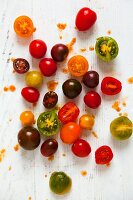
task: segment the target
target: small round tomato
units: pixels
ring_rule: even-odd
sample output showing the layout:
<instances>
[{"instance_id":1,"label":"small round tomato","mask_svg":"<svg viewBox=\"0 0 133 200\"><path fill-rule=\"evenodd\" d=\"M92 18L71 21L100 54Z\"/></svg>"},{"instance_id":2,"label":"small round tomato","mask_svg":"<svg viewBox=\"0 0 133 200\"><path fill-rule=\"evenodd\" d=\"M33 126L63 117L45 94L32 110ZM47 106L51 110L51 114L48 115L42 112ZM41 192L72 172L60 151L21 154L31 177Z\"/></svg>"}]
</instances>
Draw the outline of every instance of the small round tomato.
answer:
<instances>
[{"instance_id":1,"label":"small round tomato","mask_svg":"<svg viewBox=\"0 0 133 200\"><path fill-rule=\"evenodd\" d=\"M43 78L42 74L38 71L31 71L27 73L25 77L25 79L27 86L37 88L41 86L43 82Z\"/></svg>"},{"instance_id":2,"label":"small round tomato","mask_svg":"<svg viewBox=\"0 0 133 200\"><path fill-rule=\"evenodd\" d=\"M41 60L39 64L39 69L40 67L41 72L44 76L49 77L53 75L53 73L54 75L57 69L57 65L55 61L51 58L45 58Z\"/></svg>"},{"instance_id":3,"label":"small round tomato","mask_svg":"<svg viewBox=\"0 0 133 200\"><path fill-rule=\"evenodd\" d=\"M25 100L31 103L36 103L38 101L40 94L38 90L32 87L26 87L22 89L21 94Z\"/></svg>"},{"instance_id":4,"label":"small round tomato","mask_svg":"<svg viewBox=\"0 0 133 200\"><path fill-rule=\"evenodd\" d=\"M81 128L89 130L92 130L93 127L95 122L95 119L93 115L85 114L81 116L79 120L79 124Z\"/></svg>"},{"instance_id":5,"label":"small round tomato","mask_svg":"<svg viewBox=\"0 0 133 200\"><path fill-rule=\"evenodd\" d=\"M17 35L23 38L25 38L30 37L33 33L34 31L35 33L36 27L35 29L32 21L28 16L20 16L17 18L16 19L14 23L14 29Z\"/></svg>"},{"instance_id":6,"label":"small round tomato","mask_svg":"<svg viewBox=\"0 0 133 200\"><path fill-rule=\"evenodd\" d=\"M58 147L58 142L54 139L48 139L46 140L45 140L41 146L41 154L46 157L50 157L51 156L57 151Z\"/></svg>"},{"instance_id":7,"label":"small round tomato","mask_svg":"<svg viewBox=\"0 0 133 200\"><path fill-rule=\"evenodd\" d=\"M120 81L112 77L105 77L102 81L101 86L101 90L104 94L109 95L115 95L119 93L120 93L120 92L122 89L122 85Z\"/></svg>"},{"instance_id":8,"label":"small round tomato","mask_svg":"<svg viewBox=\"0 0 133 200\"><path fill-rule=\"evenodd\" d=\"M94 88L97 87L98 83L99 85L99 74L95 71L89 71L85 73L83 77L83 82L85 85L86 86L90 88Z\"/></svg>"},{"instance_id":9,"label":"small round tomato","mask_svg":"<svg viewBox=\"0 0 133 200\"><path fill-rule=\"evenodd\" d=\"M60 137L63 142L67 144L71 144L75 142L80 136L81 132L80 126L74 122L70 122L62 126L62 127L60 131Z\"/></svg>"},{"instance_id":10,"label":"small round tomato","mask_svg":"<svg viewBox=\"0 0 133 200\"><path fill-rule=\"evenodd\" d=\"M72 151L76 156L81 157L86 157L91 153L91 149L90 144L86 141L82 139L77 139L79 140L76 140L72 146Z\"/></svg>"},{"instance_id":11,"label":"small round tomato","mask_svg":"<svg viewBox=\"0 0 133 200\"><path fill-rule=\"evenodd\" d=\"M61 62L65 60L68 55L69 51L67 46L63 44L57 44L53 46L51 50L51 55L54 61L59 62Z\"/></svg>"},{"instance_id":12,"label":"small round tomato","mask_svg":"<svg viewBox=\"0 0 133 200\"><path fill-rule=\"evenodd\" d=\"M20 120L23 125L30 125L34 124L35 120L34 115L31 111L26 111L22 112L20 116Z\"/></svg>"},{"instance_id":13,"label":"small round tomato","mask_svg":"<svg viewBox=\"0 0 133 200\"><path fill-rule=\"evenodd\" d=\"M106 164L110 163L110 162L113 158L113 153L110 147L105 145L100 147L96 150L95 154L95 158L96 164Z\"/></svg>"},{"instance_id":14,"label":"small round tomato","mask_svg":"<svg viewBox=\"0 0 133 200\"><path fill-rule=\"evenodd\" d=\"M80 9L78 13L77 14L75 22L76 26L79 31L85 31L91 28L94 23L96 22L97 18L97 16L95 12L89 8L87 7L83 7L85 8Z\"/></svg>"},{"instance_id":15,"label":"small round tomato","mask_svg":"<svg viewBox=\"0 0 133 200\"><path fill-rule=\"evenodd\" d=\"M74 76L79 77L84 75L88 70L89 65L88 62L85 57L84 57L80 55L76 55L76 56L71 57L69 61L68 62L68 68L70 73Z\"/></svg>"},{"instance_id":16,"label":"small round tomato","mask_svg":"<svg viewBox=\"0 0 133 200\"><path fill-rule=\"evenodd\" d=\"M71 102L66 103L61 109L60 109L58 113L58 117L61 122L65 124L69 122L72 122L76 120L80 112L79 108L77 107L75 103Z\"/></svg>"},{"instance_id":17,"label":"small round tomato","mask_svg":"<svg viewBox=\"0 0 133 200\"><path fill-rule=\"evenodd\" d=\"M87 106L91 108L95 109L100 106L101 102L101 98L99 94L98 93L94 91L91 91L87 93L84 97L84 101Z\"/></svg>"},{"instance_id":18,"label":"small round tomato","mask_svg":"<svg viewBox=\"0 0 133 200\"><path fill-rule=\"evenodd\" d=\"M43 104L45 108L50 109L54 107L55 107L56 103L57 105L58 100L58 96L54 91L51 91L47 92L44 96L43 100Z\"/></svg>"},{"instance_id":19,"label":"small round tomato","mask_svg":"<svg viewBox=\"0 0 133 200\"><path fill-rule=\"evenodd\" d=\"M14 60L13 63L13 67L16 72L20 74L24 74L25 73L29 70L30 66L27 60L26 60L22 58L18 58Z\"/></svg>"},{"instance_id":20,"label":"small round tomato","mask_svg":"<svg viewBox=\"0 0 133 200\"><path fill-rule=\"evenodd\" d=\"M39 59L43 57L45 56L43 55L45 55L47 50L47 46L45 42L39 39L35 39L37 40L33 40L30 44L29 47L29 51L32 57Z\"/></svg>"}]
</instances>

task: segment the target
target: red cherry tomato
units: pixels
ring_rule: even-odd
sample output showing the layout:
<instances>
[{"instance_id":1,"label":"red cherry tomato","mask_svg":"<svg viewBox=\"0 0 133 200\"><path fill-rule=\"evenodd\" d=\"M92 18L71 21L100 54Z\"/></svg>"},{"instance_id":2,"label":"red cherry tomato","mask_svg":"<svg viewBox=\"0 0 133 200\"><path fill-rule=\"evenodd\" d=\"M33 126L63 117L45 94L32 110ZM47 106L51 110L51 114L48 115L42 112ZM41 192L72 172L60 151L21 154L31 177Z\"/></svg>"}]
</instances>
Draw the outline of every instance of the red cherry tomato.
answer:
<instances>
[{"instance_id":1,"label":"red cherry tomato","mask_svg":"<svg viewBox=\"0 0 133 200\"><path fill-rule=\"evenodd\" d=\"M110 147L105 145L100 147L96 150L95 154L95 158L96 164L107 164L111 161L113 157L113 153Z\"/></svg>"},{"instance_id":2,"label":"red cherry tomato","mask_svg":"<svg viewBox=\"0 0 133 200\"><path fill-rule=\"evenodd\" d=\"M29 47L29 51L32 57L39 59L40 58L44 57L45 53L46 55L47 48L46 43L44 41L37 39L35 40L34 40L30 43Z\"/></svg>"},{"instance_id":3,"label":"red cherry tomato","mask_svg":"<svg viewBox=\"0 0 133 200\"><path fill-rule=\"evenodd\" d=\"M49 77L53 75L56 71L57 69L57 65L55 61L51 58L45 58L41 60L39 64L39 67L43 75Z\"/></svg>"},{"instance_id":4,"label":"red cherry tomato","mask_svg":"<svg viewBox=\"0 0 133 200\"><path fill-rule=\"evenodd\" d=\"M87 93L84 97L84 101L87 106L91 108L95 109L100 106L101 102L101 98L99 94L98 93L94 91L91 91Z\"/></svg>"},{"instance_id":5,"label":"red cherry tomato","mask_svg":"<svg viewBox=\"0 0 133 200\"><path fill-rule=\"evenodd\" d=\"M80 112L79 108L77 107L75 103L71 102L66 103L61 109L60 109L58 113L58 117L61 122L65 124L69 122L72 122L76 120Z\"/></svg>"},{"instance_id":6,"label":"red cherry tomato","mask_svg":"<svg viewBox=\"0 0 133 200\"><path fill-rule=\"evenodd\" d=\"M122 89L122 85L120 81L112 77L105 77L102 81L101 85L101 89L104 94L109 95L115 95L119 93L120 93L121 89Z\"/></svg>"},{"instance_id":7,"label":"red cherry tomato","mask_svg":"<svg viewBox=\"0 0 133 200\"><path fill-rule=\"evenodd\" d=\"M81 157L86 157L91 153L91 149L90 144L86 141L82 139L78 139L72 146L72 151L76 156Z\"/></svg>"},{"instance_id":8,"label":"red cherry tomato","mask_svg":"<svg viewBox=\"0 0 133 200\"><path fill-rule=\"evenodd\" d=\"M79 31L85 31L89 29L89 27L90 29L92 25L96 22L97 16L95 12L89 8L87 7L83 7L85 8L80 9L78 13L77 14L75 22L76 26Z\"/></svg>"},{"instance_id":9,"label":"red cherry tomato","mask_svg":"<svg viewBox=\"0 0 133 200\"><path fill-rule=\"evenodd\" d=\"M31 103L36 103L38 101L40 94L38 90L32 87L26 87L22 89L21 94L25 100Z\"/></svg>"}]
</instances>

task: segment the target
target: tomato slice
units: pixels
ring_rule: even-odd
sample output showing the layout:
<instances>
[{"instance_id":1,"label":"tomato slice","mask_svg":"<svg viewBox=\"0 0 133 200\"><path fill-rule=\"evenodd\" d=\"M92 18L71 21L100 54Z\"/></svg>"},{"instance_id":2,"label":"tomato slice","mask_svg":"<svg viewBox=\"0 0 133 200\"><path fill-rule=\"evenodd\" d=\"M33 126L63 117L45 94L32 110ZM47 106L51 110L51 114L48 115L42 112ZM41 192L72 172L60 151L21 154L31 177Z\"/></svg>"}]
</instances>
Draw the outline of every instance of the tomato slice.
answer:
<instances>
[{"instance_id":1,"label":"tomato slice","mask_svg":"<svg viewBox=\"0 0 133 200\"><path fill-rule=\"evenodd\" d=\"M105 145L100 147L96 150L95 155L95 160L97 164L108 164L113 158L113 153L110 147Z\"/></svg>"},{"instance_id":2,"label":"tomato slice","mask_svg":"<svg viewBox=\"0 0 133 200\"><path fill-rule=\"evenodd\" d=\"M60 109L58 113L58 117L61 122L65 124L69 122L72 122L76 120L80 112L79 108L77 107L75 103L71 102L66 103L61 109Z\"/></svg>"},{"instance_id":3,"label":"tomato slice","mask_svg":"<svg viewBox=\"0 0 133 200\"><path fill-rule=\"evenodd\" d=\"M119 93L120 93L121 89L122 89L122 85L120 81L112 77L105 77L102 81L101 86L101 90L104 94L109 95L115 95Z\"/></svg>"}]
</instances>

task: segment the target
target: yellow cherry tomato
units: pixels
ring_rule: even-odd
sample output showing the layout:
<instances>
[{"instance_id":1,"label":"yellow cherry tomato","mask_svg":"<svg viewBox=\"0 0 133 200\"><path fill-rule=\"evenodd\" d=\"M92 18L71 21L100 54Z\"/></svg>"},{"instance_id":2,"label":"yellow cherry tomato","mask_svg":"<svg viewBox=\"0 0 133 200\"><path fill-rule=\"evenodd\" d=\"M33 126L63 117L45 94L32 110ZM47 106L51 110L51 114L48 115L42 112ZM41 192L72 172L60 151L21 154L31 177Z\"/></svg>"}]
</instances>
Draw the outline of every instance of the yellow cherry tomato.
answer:
<instances>
[{"instance_id":1,"label":"yellow cherry tomato","mask_svg":"<svg viewBox=\"0 0 133 200\"><path fill-rule=\"evenodd\" d=\"M79 124L81 128L85 129L92 130L93 127L95 122L95 119L93 115L85 114L81 116L79 120Z\"/></svg>"},{"instance_id":2,"label":"yellow cherry tomato","mask_svg":"<svg viewBox=\"0 0 133 200\"><path fill-rule=\"evenodd\" d=\"M20 120L23 125L30 125L34 124L35 120L34 115L31 111L26 111L22 112L20 116Z\"/></svg>"}]
</instances>

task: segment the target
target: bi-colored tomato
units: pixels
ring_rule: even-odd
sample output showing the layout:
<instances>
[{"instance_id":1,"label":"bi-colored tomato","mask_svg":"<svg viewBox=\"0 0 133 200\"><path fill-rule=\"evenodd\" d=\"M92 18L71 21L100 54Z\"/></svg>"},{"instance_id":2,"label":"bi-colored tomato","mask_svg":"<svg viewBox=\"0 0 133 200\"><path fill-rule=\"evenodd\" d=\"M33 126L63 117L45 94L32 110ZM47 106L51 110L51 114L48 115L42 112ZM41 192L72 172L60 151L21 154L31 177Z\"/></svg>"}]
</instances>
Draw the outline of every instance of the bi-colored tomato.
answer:
<instances>
[{"instance_id":1,"label":"bi-colored tomato","mask_svg":"<svg viewBox=\"0 0 133 200\"><path fill-rule=\"evenodd\" d=\"M76 156L81 157L86 157L91 153L91 149L90 144L86 141L82 139L77 139L79 140L76 140L72 146L72 151Z\"/></svg>"},{"instance_id":2,"label":"bi-colored tomato","mask_svg":"<svg viewBox=\"0 0 133 200\"><path fill-rule=\"evenodd\" d=\"M91 108L95 109L100 106L101 102L101 98L99 94L98 93L94 91L91 91L87 93L84 97L84 101L87 106Z\"/></svg>"},{"instance_id":3,"label":"bi-colored tomato","mask_svg":"<svg viewBox=\"0 0 133 200\"><path fill-rule=\"evenodd\" d=\"M34 124L35 120L34 115L31 111L26 111L22 112L20 116L20 120L23 125L30 125Z\"/></svg>"},{"instance_id":4,"label":"bi-colored tomato","mask_svg":"<svg viewBox=\"0 0 133 200\"><path fill-rule=\"evenodd\" d=\"M27 60L26 60L22 58L18 58L14 60L13 63L13 67L15 71L19 74L23 74L27 72L30 68L30 66Z\"/></svg>"},{"instance_id":5,"label":"bi-colored tomato","mask_svg":"<svg viewBox=\"0 0 133 200\"><path fill-rule=\"evenodd\" d=\"M43 78L42 74L38 71L31 71L27 73L25 77L25 79L27 86L37 88L41 86L43 82Z\"/></svg>"},{"instance_id":6,"label":"bi-colored tomato","mask_svg":"<svg viewBox=\"0 0 133 200\"><path fill-rule=\"evenodd\" d=\"M57 105L58 100L58 96L54 91L51 91L47 92L44 96L43 100L43 104L45 108L50 109L54 107L55 107L56 103Z\"/></svg>"},{"instance_id":7,"label":"bi-colored tomato","mask_svg":"<svg viewBox=\"0 0 133 200\"><path fill-rule=\"evenodd\" d=\"M43 41L39 39L35 39L37 40L33 40L30 44L29 47L29 51L32 57L39 59L43 57L44 57L45 53L46 55L47 48L46 43Z\"/></svg>"},{"instance_id":8,"label":"bi-colored tomato","mask_svg":"<svg viewBox=\"0 0 133 200\"><path fill-rule=\"evenodd\" d=\"M79 124L81 128L89 130L92 130L93 127L95 122L95 119L93 115L85 114L81 116L79 120Z\"/></svg>"},{"instance_id":9,"label":"bi-colored tomato","mask_svg":"<svg viewBox=\"0 0 133 200\"><path fill-rule=\"evenodd\" d=\"M110 147L105 145L100 147L96 150L95 154L95 158L96 164L106 164L110 163L110 162L113 158L113 153Z\"/></svg>"},{"instance_id":10,"label":"bi-colored tomato","mask_svg":"<svg viewBox=\"0 0 133 200\"><path fill-rule=\"evenodd\" d=\"M39 64L39 69L40 67L41 72L44 76L49 77L53 75L56 71L57 69L57 65L55 61L51 58L45 58L41 60Z\"/></svg>"},{"instance_id":11,"label":"bi-colored tomato","mask_svg":"<svg viewBox=\"0 0 133 200\"><path fill-rule=\"evenodd\" d=\"M38 90L32 87L26 87L22 89L21 94L25 100L31 103L36 103L38 101L40 94Z\"/></svg>"}]
</instances>

